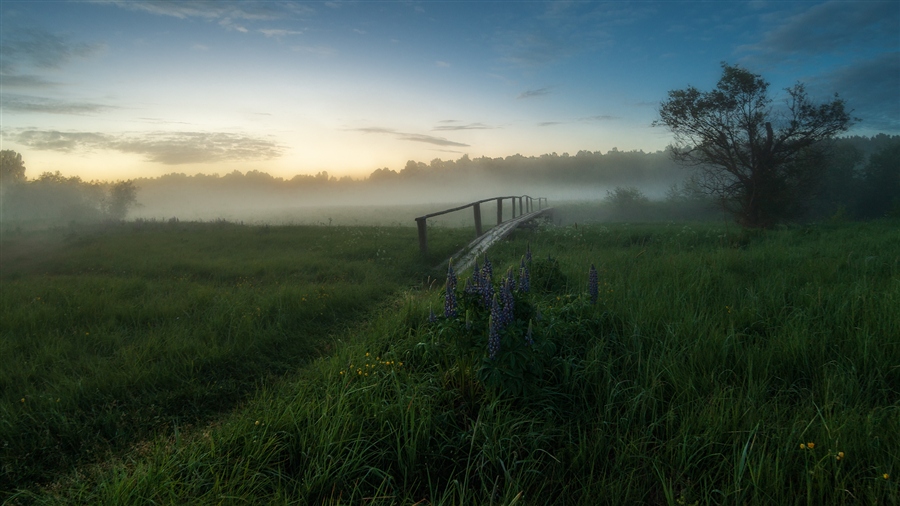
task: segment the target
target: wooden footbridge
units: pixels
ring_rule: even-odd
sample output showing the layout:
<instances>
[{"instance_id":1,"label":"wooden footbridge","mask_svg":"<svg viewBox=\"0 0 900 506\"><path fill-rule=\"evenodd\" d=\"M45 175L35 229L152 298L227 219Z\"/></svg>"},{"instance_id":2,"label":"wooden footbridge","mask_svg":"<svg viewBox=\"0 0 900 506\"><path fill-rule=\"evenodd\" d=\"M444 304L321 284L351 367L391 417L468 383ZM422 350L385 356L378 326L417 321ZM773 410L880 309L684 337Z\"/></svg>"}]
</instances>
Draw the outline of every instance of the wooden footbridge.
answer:
<instances>
[{"instance_id":1,"label":"wooden footbridge","mask_svg":"<svg viewBox=\"0 0 900 506\"><path fill-rule=\"evenodd\" d=\"M469 267L479 255L483 254L493 243L501 239L513 231L519 225L552 212L545 197L507 196L484 199L461 206L421 216L416 218L420 251L424 254L427 252L427 219L473 207L476 237L469 245L453 257L454 268L460 271ZM481 203L496 201L497 213L497 224L485 233L482 226ZM503 200L511 200L511 219L503 221Z\"/></svg>"}]
</instances>

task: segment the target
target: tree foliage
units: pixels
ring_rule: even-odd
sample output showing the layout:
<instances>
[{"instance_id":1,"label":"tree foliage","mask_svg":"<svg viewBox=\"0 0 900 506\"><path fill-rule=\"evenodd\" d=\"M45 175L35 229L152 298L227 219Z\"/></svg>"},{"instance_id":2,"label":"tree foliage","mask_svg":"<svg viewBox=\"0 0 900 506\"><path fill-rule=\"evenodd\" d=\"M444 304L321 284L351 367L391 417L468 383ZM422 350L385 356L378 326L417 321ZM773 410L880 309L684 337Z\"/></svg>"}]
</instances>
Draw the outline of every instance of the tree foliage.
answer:
<instances>
[{"instance_id":1,"label":"tree foliage","mask_svg":"<svg viewBox=\"0 0 900 506\"><path fill-rule=\"evenodd\" d=\"M26 180L24 173L24 163L20 154L10 150L2 150L4 186L0 203L0 218L5 223L30 226L60 225L74 222L83 223L124 219L129 209L136 204L137 189L131 181L120 181L113 183L97 181L84 181L78 176L67 177L59 172L45 172L31 180Z\"/></svg>"},{"instance_id":2,"label":"tree foliage","mask_svg":"<svg viewBox=\"0 0 900 506\"><path fill-rule=\"evenodd\" d=\"M21 155L15 151L11 150L0 150L0 183L4 184L9 183L20 182L25 180L25 166Z\"/></svg>"},{"instance_id":3,"label":"tree foliage","mask_svg":"<svg viewBox=\"0 0 900 506\"><path fill-rule=\"evenodd\" d=\"M685 89L669 91L667 100L662 103L655 126L665 126L673 132L675 141L671 149L673 159L682 164L696 167L697 182L704 191L720 200L722 204L744 227L765 228L799 216L805 211L805 197L811 196L820 181L825 141L848 128L853 121L842 100L836 95L832 101L822 104L813 104L801 82L788 89L785 108L773 109L768 92L769 84L763 78L740 67L722 63L723 73L714 91L703 92L692 86Z\"/></svg>"}]
</instances>

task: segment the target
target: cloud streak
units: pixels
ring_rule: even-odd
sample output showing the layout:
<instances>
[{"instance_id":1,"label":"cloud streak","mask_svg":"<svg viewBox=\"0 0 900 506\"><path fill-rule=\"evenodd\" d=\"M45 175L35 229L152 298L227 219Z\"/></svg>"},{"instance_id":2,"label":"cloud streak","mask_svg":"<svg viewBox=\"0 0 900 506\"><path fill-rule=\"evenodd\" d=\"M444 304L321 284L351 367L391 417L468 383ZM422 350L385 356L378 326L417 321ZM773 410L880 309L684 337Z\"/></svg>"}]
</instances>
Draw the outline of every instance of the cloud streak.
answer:
<instances>
[{"instance_id":1,"label":"cloud streak","mask_svg":"<svg viewBox=\"0 0 900 506\"><path fill-rule=\"evenodd\" d=\"M547 95L551 93L551 88L547 87L537 89L527 90L521 93L517 97L517 99L527 99L534 98Z\"/></svg>"},{"instance_id":2,"label":"cloud streak","mask_svg":"<svg viewBox=\"0 0 900 506\"><path fill-rule=\"evenodd\" d=\"M385 134L392 135L398 140L426 143L441 146L468 147L470 146L467 144L449 140L445 138L421 134L400 132L393 129L380 127L367 127L363 128L352 129L356 131L369 134Z\"/></svg>"},{"instance_id":3,"label":"cloud streak","mask_svg":"<svg viewBox=\"0 0 900 506\"><path fill-rule=\"evenodd\" d=\"M798 14L786 17L782 22L764 34L759 43L741 46L738 51L755 52L768 61L772 59L786 59L792 56L813 55L842 50L863 45L870 47L874 44L892 48L896 48L897 38L896 28L900 22L900 11L893 2L846 2L834 0L815 5Z\"/></svg>"},{"instance_id":4,"label":"cloud streak","mask_svg":"<svg viewBox=\"0 0 900 506\"><path fill-rule=\"evenodd\" d=\"M76 115L88 115L107 111L116 107L87 102L67 102L38 97L14 94L7 94L0 96L0 109L7 112L18 112L41 113ZM5 76L2 81L6 84Z\"/></svg>"},{"instance_id":5,"label":"cloud streak","mask_svg":"<svg viewBox=\"0 0 900 506\"><path fill-rule=\"evenodd\" d=\"M862 120L860 126L869 129L895 131L900 129L900 103L897 99L898 90L900 90L900 52L894 51L871 59L859 61L831 72L811 82L810 89L826 97L837 91L846 102L848 107L853 110L853 114Z\"/></svg>"},{"instance_id":6,"label":"cloud streak","mask_svg":"<svg viewBox=\"0 0 900 506\"><path fill-rule=\"evenodd\" d=\"M432 131L449 131L472 130L481 130L492 129L497 128L486 125L482 123L468 123L470 124L456 125L442 125L432 128ZM455 122L454 120L449 122Z\"/></svg>"},{"instance_id":7,"label":"cloud streak","mask_svg":"<svg viewBox=\"0 0 900 506\"><path fill-rule=\"evenodd\" d=\"M169 165L231 161L246 161L278 158L283 153L283 147L269 140L245 135L214 132L151 132L136 134L113 135L93 132L64 132L53 130L26 129L16 132L4 133L14 140L32 149L68 152L79 151L88 151L100 149L142 155L149 161Z\"/></svg>"},{"instance_id":8,"label":"cloud streak","mask_svg":"<svg viewBox=\"0 0 900 506\"><path fill-rule=\"evenodd\" d=\"M2 69L4 73L11 72L22 65L32 66L45 69L59 69L72 58L91 56L103 48L103 44L95 44L71 41L64 37L36 28L19 28L11 30L4 30L4 35L0 42L3 56Z\"/></svg>"}]
</instances>

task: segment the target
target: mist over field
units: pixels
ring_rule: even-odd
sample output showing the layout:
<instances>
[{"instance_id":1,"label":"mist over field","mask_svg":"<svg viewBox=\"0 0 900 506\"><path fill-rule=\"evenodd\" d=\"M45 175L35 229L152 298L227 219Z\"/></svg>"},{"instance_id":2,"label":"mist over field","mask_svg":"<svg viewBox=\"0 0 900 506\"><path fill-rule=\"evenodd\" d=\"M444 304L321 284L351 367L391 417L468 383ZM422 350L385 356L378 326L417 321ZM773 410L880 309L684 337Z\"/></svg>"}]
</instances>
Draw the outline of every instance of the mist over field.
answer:
<instances>
[{"instance_id":1,"label":"mist over field","mask_svg":"<svg viewBox=\"0 0 900 506\"><path fill-rule=\"evenodd\" d=\"M314 176L299 176L289 179L274 177L259 171L235 172L223 175L190 175L174 173L155 178L135 179L138 205L128 214L131 219L225 220L275 224L301 223L316 224L397 224L413 226L415 216L477 200L499 196L517 196L546 197L551 204L567 201L595 201L604 199L609 191L619 186L637 187L648 197L661 199L672 185L683 183L689 173L675 165L665 152L648 153L611 151L605 154L583 151L573 156L552 154L539 157L510 156L505 158L461 158L455 161L434 160L429 164L411 161L400 171L385 168L377 169L365 179L337 178L322 172ZM452 216L439 221L452 225L465 218Z\"/></svg>"},{"instance_id":2,"label":"mist over field","mask_svg":"<svg viewBox=\"0 0 900 506\"><path fill-rule=\"evenodd\" d=\"M569 203L567 213L557 216L557 222L615 221L626 222L722 219L721 207L692 181L693 170L676 164L668 151L653 152L612 150L605 153L581 151L574 155L553 153L537 157L473 158L464 155L456 160L409 161L403 169L378 168L364 178L336 177L324 172L283 178L252 169L218 175L177 173L116 182L89 181L46 172L36 177L25 171L22 181L3 183L0 220L4 228L40 228L111 220L186 221L226 221L249 224L374 225L415 226L415 217L483 199L504 196L544 197L552 207ZM898 136L838 138L828 150L823 175L809 195L804 196L810 220L834 217L871 218L890 213L892 180L896 178ZM471 226L471 209L428 220L432 226ZM487 202L482 209L486 224L493 224L497 207ZM503 215L512 216L508 199Z\"/></svg>"}]
</instances>

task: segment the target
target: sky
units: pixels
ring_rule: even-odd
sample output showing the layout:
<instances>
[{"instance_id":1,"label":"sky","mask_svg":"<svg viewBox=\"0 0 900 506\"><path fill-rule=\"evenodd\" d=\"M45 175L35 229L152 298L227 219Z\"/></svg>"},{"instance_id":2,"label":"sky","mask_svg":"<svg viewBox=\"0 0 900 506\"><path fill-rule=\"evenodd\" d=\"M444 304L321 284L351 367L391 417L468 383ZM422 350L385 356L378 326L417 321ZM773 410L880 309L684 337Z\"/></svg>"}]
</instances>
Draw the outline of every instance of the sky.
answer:
<instances>
[{"instance_id":1,"label":"sky","mask_svg":"<svg viewBox=\"0 0 900 506\"><path fill-rule=\"evenodd\" d=\"M900 134L900 1L881 1L551 1L336 1L2 0L0 8L0 145L23 154L29 178L50 170L85 179L117 180L177 173L191 174L257 170L285 178L324 171L333 176L365 177L377 168L403 169L407 161L455 160L465 155L475 158L618 150L661 151L673 140L668 130L651 126L668 91L692 86L712 90L721 74L721 63L737 64L766 78L778 104L785 88L802 81L815 101L827 101L838 92L859 120L847 134Z\"/></svg>"}]
</instances>

